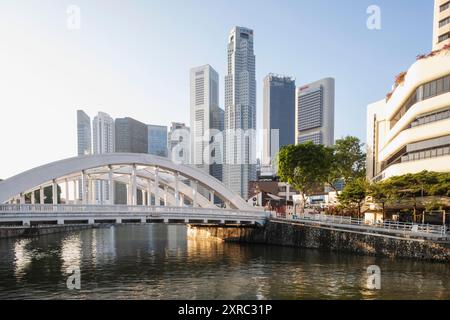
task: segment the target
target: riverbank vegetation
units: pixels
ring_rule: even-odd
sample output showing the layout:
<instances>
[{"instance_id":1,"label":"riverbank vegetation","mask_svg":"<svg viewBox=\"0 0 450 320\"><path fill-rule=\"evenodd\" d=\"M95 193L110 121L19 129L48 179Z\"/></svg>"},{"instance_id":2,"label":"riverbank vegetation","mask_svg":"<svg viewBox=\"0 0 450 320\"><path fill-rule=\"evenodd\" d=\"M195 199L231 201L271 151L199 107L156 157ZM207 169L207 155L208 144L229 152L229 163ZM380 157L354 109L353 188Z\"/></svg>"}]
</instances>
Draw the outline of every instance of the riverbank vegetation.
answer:
<instances>
[{"instance_id":1,"label":"riverbank vegetation","mask_svg":"<svg viewBox=\"0 0 450 320\"><path fill-rule=\"evenodd\" d=\"M385 219L387 214L395 211L412 217L408 220L417 221L419 217L423 219L426 212L431 212L435 210L444 210L450 207L450 173L442 173L425 171L418 173L392 177L386 180L378 182L370 182L366 179L365 164L366 155L363 149L363 145L358 138L350 136L337 140L335 145L331 147L316 145L310 142L302 144L282 147L277 158L279 180L288 183L303 195L303 211L306 203L306 195L319 194L326 186L338 194L339 205L335 208L329 208L330 212L358 217L362 217L363 212L368 210L370 204L375 204ZM340 190L337 185L345 185Z\"/></svg>"}]
</instances>

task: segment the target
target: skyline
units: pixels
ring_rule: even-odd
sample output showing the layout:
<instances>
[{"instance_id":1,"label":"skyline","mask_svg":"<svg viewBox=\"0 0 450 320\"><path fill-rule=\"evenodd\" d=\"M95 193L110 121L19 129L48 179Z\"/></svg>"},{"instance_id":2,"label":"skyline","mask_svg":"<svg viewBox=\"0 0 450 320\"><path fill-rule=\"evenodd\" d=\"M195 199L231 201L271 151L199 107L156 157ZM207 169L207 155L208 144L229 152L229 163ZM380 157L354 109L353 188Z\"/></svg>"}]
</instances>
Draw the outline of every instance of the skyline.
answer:
<instances>
[{"instance_id":1,"label":"skyline","mask_svg":"<svg viewBox=\"0 0 450 320\"><path fill-rule=\"evenodd\" d=\"M38 4L33 14L28 10L36 1L24 3L2 3L0 13L0 32L5 41L2 45L0 85L7 90L0 95L3 119L20 119L20 121L8 121L0 127L3 149L8 150L0 175L2 179L43 164L76 155L76 110L82 109L91 115L103 110L114 118L128 116L143 122L167 126L171 121L189 123L189 69L197 65L209 64L219 72L220 107L224 109L224 78L226 74L226 40L230 29L235 25L255 29L255 38L258 128L262 128L263 77L271 72L295 77L298 86L329 76L336 78L336 138L353 134L365 141L365 114L367 105L383 96L394 82L395 75L404 70L414 61L417 55L431 50L433 3L429 0L412 8L400 5L407 1L377 1L382 13L382 30L370 31L366 27L368 0L355 4L347 1L341 5L324 1L314 3L286 1L280 3L265 1L262 5L251 1L243 5L245 9L252 7L255 13L264 6L262 13L254 16L233 12L235 18L231 18L229 2L214 3L212 12L209 4L193 1L187 4L174 1L162 4L137 1L126 7L119 6L119 2L99 2L76 1L81 9L81 31L68 31L65 25L67 2L49 5L50 1ZM206 17L215 23L200 31L187 23L193 11L200 17L203 11L217 13ZM176 19L167 19L175 4L185 14ZM334 27L333 38L324 42L321 37L327 34L327 27ZM267 18L274 12L279 12L283 19L272 18L273 24L267 25ZM295 12L301 15L297 21L291 19ZM306 50L305 45L315 45L311 50ZM120 19L119 11L126 17L134 18ZM57 142L58 149L47 141ZM42 143L35 143L30 138L38 139ZM183 53L183 60L177 55L179 51ZM161 27L154 33L153 26ZM36 138L34 132L43 132ZM414 24L401 23L414 20ZM177 36L175 41L169 36ZM356 115L349 119L348 114Z\"/></svg>"}]
</instances>

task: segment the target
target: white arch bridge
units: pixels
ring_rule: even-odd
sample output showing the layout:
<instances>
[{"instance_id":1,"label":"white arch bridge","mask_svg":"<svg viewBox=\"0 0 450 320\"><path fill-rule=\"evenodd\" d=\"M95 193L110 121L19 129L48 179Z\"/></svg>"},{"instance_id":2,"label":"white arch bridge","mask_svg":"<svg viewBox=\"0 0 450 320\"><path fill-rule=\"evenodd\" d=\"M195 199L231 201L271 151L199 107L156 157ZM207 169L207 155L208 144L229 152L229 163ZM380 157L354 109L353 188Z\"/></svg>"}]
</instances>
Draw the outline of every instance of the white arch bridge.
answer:
<instances>
[{"instance_id":1,"label":"white arch bridge","mask_svg":"<svg viewBox=\"0 0 450 320\"><path fill-rule=\"evenodd\" d=\"M0 223L16 223L29 224L35 222L79 223L124 222L165 222L235 224L263 224L269 216L268 212L250 206L238 195L230 190L218 180L204 172L190 166L176 164L168 159L145 154L123 154L116 153L110 154L82 156L59 161L30 170L0 182ZM214 203L220 203L220 208Z\"/></svg>"}]
</instances>

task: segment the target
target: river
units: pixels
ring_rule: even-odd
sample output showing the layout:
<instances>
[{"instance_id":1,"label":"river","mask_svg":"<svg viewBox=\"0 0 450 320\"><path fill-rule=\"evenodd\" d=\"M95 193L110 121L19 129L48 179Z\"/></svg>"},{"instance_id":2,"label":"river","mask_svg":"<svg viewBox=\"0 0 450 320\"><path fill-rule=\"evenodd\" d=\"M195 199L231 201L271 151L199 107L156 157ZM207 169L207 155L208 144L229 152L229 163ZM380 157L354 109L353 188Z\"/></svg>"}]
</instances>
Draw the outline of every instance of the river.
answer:
<instances>
[{"instance_id":1,"label":"river","mask_svg":"<svg viewBox=\"0 0 450 320\"><path fill-rule=\"evenodd\" d=\"M257 245L246 245L213 241L188 240L186 227L182 225L149 224L145 225L124 225L28 238L0 239L0 299L232 299L450 299L450 264L347 255L306 249ZM381 290L371 290L367 284L367 269L372 264L381 268ZM77 268L80 272L80 289L68 290L67 280Z\"/></svg>"}]
</instances>

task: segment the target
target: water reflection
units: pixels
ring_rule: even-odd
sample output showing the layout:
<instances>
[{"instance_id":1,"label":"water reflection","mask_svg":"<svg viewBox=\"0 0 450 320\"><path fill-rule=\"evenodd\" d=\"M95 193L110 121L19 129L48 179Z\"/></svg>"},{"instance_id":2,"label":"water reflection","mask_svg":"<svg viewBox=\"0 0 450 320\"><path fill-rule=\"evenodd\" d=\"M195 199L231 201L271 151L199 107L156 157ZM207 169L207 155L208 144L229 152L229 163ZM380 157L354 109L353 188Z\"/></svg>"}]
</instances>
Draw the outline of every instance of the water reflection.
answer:
<instances>
[{"instance_id":1,"label":"water reflection","mask_svg":"<svg viewBox=\"0 0 450 320\"><path fill-rule=\"evenodd\" d=\"M217 241L187 239L186 227L178 225L131 225L87 230L65 234L58 234L29 239L0 240L0 298L119 299L365 299L417 299L421 298L450 299L450 266L446 264L417 262L409 260L393 260L271 246L230 244ZM368 290L367 285L367 267L371 265L377 265L381 268L382 290ZM80 267L82 280L81 291L68 291L66 285L68 267Z\"/></svg>"}]
</instances>

